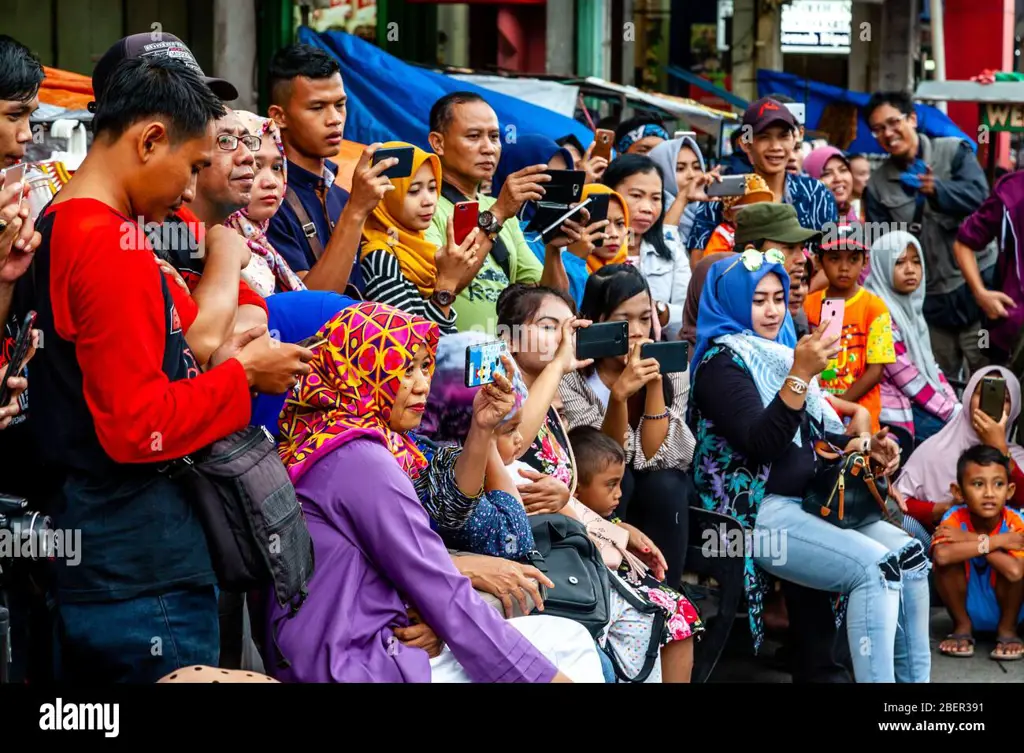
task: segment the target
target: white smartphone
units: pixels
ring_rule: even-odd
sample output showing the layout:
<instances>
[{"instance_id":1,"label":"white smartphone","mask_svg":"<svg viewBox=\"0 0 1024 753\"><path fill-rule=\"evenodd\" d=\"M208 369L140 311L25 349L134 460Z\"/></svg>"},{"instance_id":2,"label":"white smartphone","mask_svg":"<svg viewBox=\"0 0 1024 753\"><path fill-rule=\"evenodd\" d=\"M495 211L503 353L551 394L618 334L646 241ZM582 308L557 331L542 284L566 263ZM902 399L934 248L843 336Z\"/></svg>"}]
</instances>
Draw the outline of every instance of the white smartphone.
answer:
<instances>
[{"instance_id":1,"label":"white smartphone","mask_svg":"<svg viewBox=\"0 0 1024 753\"><path fill-rule=\"evenodd\" d=\"M6 169L3 173L4 177L3 185L4 189L9 188L19 182L23 182L26 168L26 163L21 163ZM18 211L20 211L24 202L24 190L18 199Z\"/></svg>"},{"instance_id":2,"label":"white smartphone","mask_svg":"<svg viewBox=\"0 0 1024 753\"><path fill-rule=\"evenodd\" d=\"M793 115L799 126L805 126L806 112L806 107L805 103L786 103L785 106Z\"/></svg>"},{"instance_id":3,"label":"white smartphone","mask_svg":"<svg viewBox=\"0 0 1024 753\"><path fill-rule=\"evenodd\" d=\"M673 133L673 139L679 139L684 137L688 137L692 139L696 140L698 134L694 131L678 130Z\"/></svg>"}]
</instances>

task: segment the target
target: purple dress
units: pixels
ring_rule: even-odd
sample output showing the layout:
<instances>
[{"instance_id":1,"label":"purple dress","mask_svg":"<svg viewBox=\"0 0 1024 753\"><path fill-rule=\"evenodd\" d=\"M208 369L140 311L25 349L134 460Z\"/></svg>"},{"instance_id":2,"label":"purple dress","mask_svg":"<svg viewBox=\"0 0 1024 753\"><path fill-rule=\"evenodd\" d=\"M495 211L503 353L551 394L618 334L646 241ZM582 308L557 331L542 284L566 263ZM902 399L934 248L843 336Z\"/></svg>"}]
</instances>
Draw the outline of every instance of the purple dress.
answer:
<instances>
[{"instance_id":1,"label":"purple dress","mask_svg":"<svg viewBox=\"0 0 1024 753\"><path fill-rule=\"evenodd\" d=\"M294 618L284 619L288 610L274 603L270 611L270 630L280 629L276 639L281 653L291 664L286 670L274 670L274 677L284 682L431 682L430 660L424 650L404 646L394 636L391 628L408 625L406 602L417 609L426 624L446 643L473 682L551 682L557 669L517 630L478 597L469 580L458 572L415 492L412 482L382 443L359 438L324 456L302 476L296 487L314 544L316 560L307 600Z\"/></svg>"}]
</instances>

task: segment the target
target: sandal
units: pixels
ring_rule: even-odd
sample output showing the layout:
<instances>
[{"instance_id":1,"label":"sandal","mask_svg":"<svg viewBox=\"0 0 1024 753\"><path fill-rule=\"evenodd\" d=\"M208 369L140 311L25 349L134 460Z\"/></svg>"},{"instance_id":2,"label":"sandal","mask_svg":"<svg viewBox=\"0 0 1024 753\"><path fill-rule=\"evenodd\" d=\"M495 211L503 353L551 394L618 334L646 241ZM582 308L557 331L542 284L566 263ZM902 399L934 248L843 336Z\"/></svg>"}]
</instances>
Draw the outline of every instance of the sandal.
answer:
<instances>
[{"instance_id":1,"label":"sandal","mask_svg":"<svg viewBox=\"0 0 1024 753\"><path fill-rule=\"evenodd\" d=\"M956 658L969 658L973 656L975 652L975 640L971 634L949 634L942 641L950 641L954 640L958 642L965 641L970 645L965 649L959 650L955 647L951 649L943 649L940 642L939 651L944 655Z\"/></svg>"},{"instance_id":2,"label":"sandal","mask_svg":"<svg viewBox=\"0 0 1024 753\"><path fill-rule=\"evenodd\" d=\"M1013 636L996 637L996 647L990 654L990 658L996 661L1006 662L1007 661L1017 661L1024 658L1024 654L1020 653L1012 654L1000 653L1000 649L1009 646L1020 646L1024 647L1024 642L1019 637Z\"/></svg>"}]
</instances>

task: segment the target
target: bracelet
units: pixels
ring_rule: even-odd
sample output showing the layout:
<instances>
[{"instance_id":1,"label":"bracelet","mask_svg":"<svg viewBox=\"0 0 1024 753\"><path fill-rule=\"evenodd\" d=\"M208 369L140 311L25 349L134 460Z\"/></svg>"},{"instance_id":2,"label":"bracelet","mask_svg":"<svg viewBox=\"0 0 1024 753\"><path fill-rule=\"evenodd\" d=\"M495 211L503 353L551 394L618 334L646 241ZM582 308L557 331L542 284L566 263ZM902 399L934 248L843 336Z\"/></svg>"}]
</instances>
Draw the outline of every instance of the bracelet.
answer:
<instances>
[{"instance_id":1,"label":"bracelet","mask_svg":"<svg viewBox=\"0 0 1024 753\"><path fill-rule=\"evenodd\" d=\"M808 382L791 375L785 378L784 383L788 385L793 392L799 395L805 394L809 386Z\"/></svg>"},{"instance_id":2,"label":"bracelet","mask_svg":"<svg viewBox=\"0 0 1024 753\"><path fill-rule=\"evenodd\" d=\"M668 418L670 414L669 410L667 408L663 413L656 415L650 415L644 414L643 417L644 420L658 420Z\"/></svg>"}]
</instances>

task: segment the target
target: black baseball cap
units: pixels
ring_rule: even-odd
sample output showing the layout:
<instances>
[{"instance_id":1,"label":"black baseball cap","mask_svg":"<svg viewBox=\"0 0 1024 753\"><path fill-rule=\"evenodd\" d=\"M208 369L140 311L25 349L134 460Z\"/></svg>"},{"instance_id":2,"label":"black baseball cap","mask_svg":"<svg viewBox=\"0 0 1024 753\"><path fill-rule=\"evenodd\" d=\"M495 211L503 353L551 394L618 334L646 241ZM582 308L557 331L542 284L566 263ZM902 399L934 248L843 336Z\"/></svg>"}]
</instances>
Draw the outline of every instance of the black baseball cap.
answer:
<instances>
[{"instance_id":1,"label":"black baseball cap","mask_svg":"<svg viewBox=\"0 0 1024 753\"><path fill-rule=\"evenodd\" d=\"M759 134L773 124L782 124L794 129L799 129L799 125L795 117L786 105L772 98L766 97L753 102L747 107L742 120L742 125L751 127L754 134Z\"/></svg>"},{"instance_id":2,"label":"black baseball cap","mask_svg":"<svg viewBox=\"0 0 1024 753\"><path fill-rule=\"evenodd\" d=\"M113 45L103 56L95 66L92 77L92 84L95 97L99 97L110 75L119 63L127 59L160 57L178 60L199 76L221 100L228 101L237 99L239 95L235 86L225 80L206 76L191 51L180 38L168 33L140 33L123 38ZM89 104L90 111L95 111L95 101Z\"/></svg>"}]
</instances>

